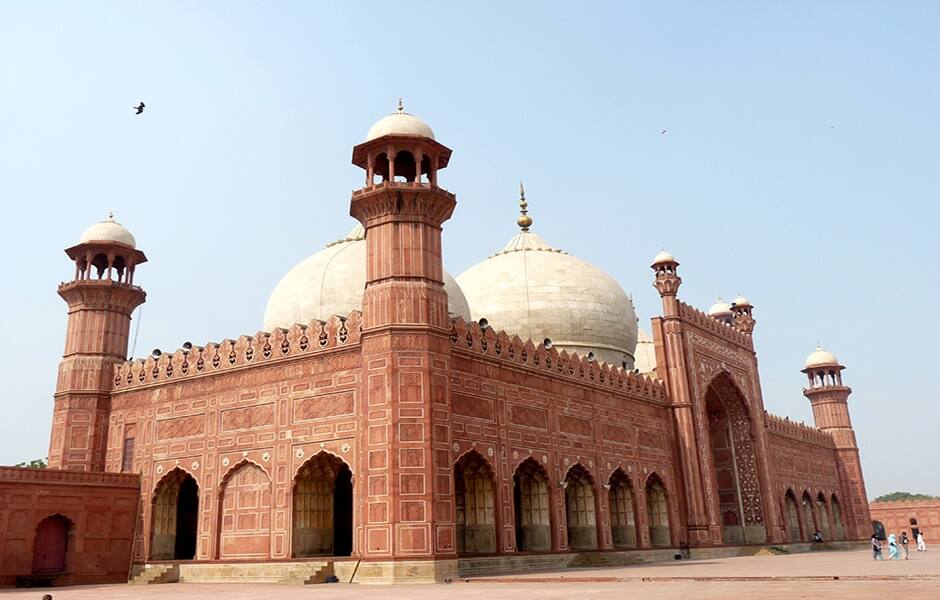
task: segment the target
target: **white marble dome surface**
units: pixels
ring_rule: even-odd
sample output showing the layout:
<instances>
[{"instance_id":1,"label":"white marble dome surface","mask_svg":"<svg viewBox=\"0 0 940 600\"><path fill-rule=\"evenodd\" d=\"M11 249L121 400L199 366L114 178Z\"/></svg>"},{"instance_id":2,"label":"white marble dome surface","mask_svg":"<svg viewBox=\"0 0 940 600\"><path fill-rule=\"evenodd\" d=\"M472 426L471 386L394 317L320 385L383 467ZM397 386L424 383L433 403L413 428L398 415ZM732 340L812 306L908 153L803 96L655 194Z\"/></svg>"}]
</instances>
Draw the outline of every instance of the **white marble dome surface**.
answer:
<instances>
[{"instance_id":1,"label":"white marble dome surface","mask_svg":"<svg viewBox=\"0 0 940 600\"><path fill-rule=\"evenodd\" d=\"M616 281L595 266L552 247L531 231L520 231L500 252L465 271L456 279L467 298L474 321L485 317L495 330L505 330L537 344L549 337L555 347L586 356L593 351L596 360L620 367L634 368L634 352L637 340L637 322L632 302Z\"/></svg>"},{"instance_id":2,"label":"white marble dome surface","mask_svg":"<svg viewBox=\"0 0 940 600\"><path fill-rule=\"evenodd\" d=\"M428 138L433 140L435 137L433 132L429 125L419 118L401 110L383 118L374 124L370 129L366 137L366 141L370 141L386 135L416 135Z\"/></svg>"},{"instance_id":3,"label":"white marble dome surface","mask_svg":"<svg viewBox=\"0 0 940 600\"><path fill-rule=\"evenodd\" d=\"M805 362L805 368L811 368L831 366L839 366L838 360L834 354L824 349L820 346L817 346L816 350L808 356Z\"/></svg>"},{"instance_id":4,"label":"white marble dome surface","mask_svg":"<svg viewBox=\"0 0 940 600\"><path fill-rule=\"evenodd\" d=\"M100 242L104 241L121 243L132 248L136 248L136 241L131 232L119 223L115 222L112 215L107 220L94 224L83 232L79 240L79 244L94 242Z\"/></svg>"},{"instance_id":5,"label":"white marble dome surface","mask_svg":"<svg viewBox=\"0 0 940 600\"><path fill-rule=\"evenodd\" d=\"M302 261L289 271L279 282L269 298L264 316L263 329L268 332L278 327L288 328L295 323L306 324L314 319L326 320L333 315L347 316L352 310L361 310L366 278L366 245L363 227L359 224L344 238L328 245L322 250ZM471 319L467 301L458 285L445 270L444 275L444 288L448 295L448 311L453 318L459 316L467 320Z\"/></svg>"}]
</instances>

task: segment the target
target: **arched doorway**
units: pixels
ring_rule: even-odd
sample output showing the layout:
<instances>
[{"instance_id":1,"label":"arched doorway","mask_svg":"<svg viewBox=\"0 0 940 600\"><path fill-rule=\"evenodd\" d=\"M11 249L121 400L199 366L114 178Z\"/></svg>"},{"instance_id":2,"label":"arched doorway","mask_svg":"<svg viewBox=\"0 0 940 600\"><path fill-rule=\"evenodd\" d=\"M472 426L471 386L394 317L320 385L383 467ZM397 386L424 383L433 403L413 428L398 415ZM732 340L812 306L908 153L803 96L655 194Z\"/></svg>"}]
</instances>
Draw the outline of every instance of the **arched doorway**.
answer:
<instances>
[{"instance_id":1,"label":"arched doorway","mask_svg":"<svg viewBox=\"0 0 940 600\"><path fill-rule=\"evenodd\" d=\"M846 538L841 506L836 495L832 494L830 503L832 519L833 539L838 540L845 540Z\"/></svg>"},{"instance_id":2,"label":"arched doorway","mask_svg":"<svg viewBox=\"0 0 940 600\"><path fill-rule=\"evenodd\" d=\"M532 458L528 458L518 466L514 475L514 502L516 545L519 551L546 551L551 549L550 511L550 499L548 487L548 476L542 467Z\"/></svg>"},{"instance_id":3,"label":"arched doorway","mask_svg":"<svg viewBox=\"0 0 940 600\"><path fill-rule=\"evenodd\" d=\"M300 469L295 478L293 493L293 530L292 545L294 557L325 556L348 556L352 554L353 506L352 471L342 459L325 452L320 452L308 460Z\"/></svg>"},{"instance_id":4,"label":"arched doorway","mask_svg":"<svg viewBox=\"0 0 940 600\"><path fill-rule=\"evenodd\" d=\"M813 534L816 528L812 505L812 500L806 490L801 497L801 504L803 515L802 523L803 525L803 535L802 539L807 542L812 540Z\"/></svg>"},{"instance_id":5,"label":"arched doorway","mask_svg":"<svg viewBox=\"0 0 940 600\"><path fill-rule=\"evenodd\" d=\"M575 464L568 472L565 479L565 500L567 523L567 531L569 548L577 550L597 548L597 527L596 522L594 486L592 478L586 469L581 464Z\"/></svg>"},{"instance_id":6,"label":"arched doorway","mask_svg":"<svg viewBox=\"0 0 940 600\"><path fill-rule=\"evenodd\" d=\"M181 469L173 469L158 482L154 496L152 516L151 559L156 560L190 560L195 558L199 501L198 485L193 477Z\"/></svg>"},{"instance_id":7,"label":"arched doorway","mask_svg":"<svg viewBox=\"0 0 940 600\"><path fill-rule=\"evenodd\" d=\"M222 483L220 497L218 558L223 559L262 559L270 557L271 504L271 483L268 474L257 464L247 461L243 461L227 473Z\"/></svg>"},{"instance_id":8,"label":"arched doorway","mask_svg":"<svg viewBox=\"0 0 940 600\"><path fill-rule=\"evenodd\" d=\"M830 541L833 536L830 526L830 520L827 502L825 496L820 492L817 496L816 502L819 522L818 527L822 536L824 541Z\"/></svg>"},{"instance_id":9,"label":"arched doorway","mask_svg":"<svg viewBox=\"0 0 940 600\"><path fill-rule=\"evenodd\" d=\"M608 498L611 523L611 534L614 547L620 549L628 549L635 548L637 536L636 527L636 508L633 490L630 480L624 472L618 468L610 477L609 482Z\"/></svg>"},{"instance_id":10,"label":"arched doorway","mask_svg":"<svg viewBox=\"0 0 940 600\"><path fill-rule=\"evenodd\" d=\"M875 520L872 523L872 531L874 536L878 539L882 541L887 540L885 528L882 522Z\"/></svg>"},{"instance_id":11,"label":"arched doorway","mask_svg":"<svg viewBox=\"0 0 940 600\"><path fill-rule=\"evenodd\" d=\"M462 456L455 466L455 493L458 554L495 553L497 546L496 535L494 478L492 469L479 453L472 451Z\"/></svg>"},{"instance_id":12,"label":"arched doorway","mask_svg":"<svg viewBox=\"0 0 940 600\"><path fill-rule=\"evenodd\" d=\"M32 573L63 573L66 569L66 557L68 550L68 538L72 523L65 517L57 514L43 519L37 526L33 547L33 560Z\"/></svg>"},{"instance_id":13,"label":"arched doorway","mask_svg":"<svg viewBox=\"0 0 940 600\"><path fill-rule=\"evenodd\" d=\"M665 486L655 473L648 478L646 485L646 503L650 540L651 546L671 546L671 535L668 502Z\"/></svg>"},{"instance_id":14,"label":"arched doorway","mask_svg":"<svg viewBox=\"0 0 940 600\"><path fill-rule=\"evenodd\" d=\"M794 543L799 542L801 538L801 534L799 518L798 504L793 490L787 490L785 497L786 519L789 542Z\"/></svg>"},{"instance_id":15,"label":"arched doorway","mask_svg":"<svg viewBox=\"0 0 940 600\"><path fill-rule=\"evenodd\" d=\"M705 395L711 450L712 467L715 475L718 513L722 524L722 541L727 544L764 543L767 537L763 514L763 506L750 418L746 403L737 387L726 373L720 373L709 385Z\"/></svg>"}]
</instances>

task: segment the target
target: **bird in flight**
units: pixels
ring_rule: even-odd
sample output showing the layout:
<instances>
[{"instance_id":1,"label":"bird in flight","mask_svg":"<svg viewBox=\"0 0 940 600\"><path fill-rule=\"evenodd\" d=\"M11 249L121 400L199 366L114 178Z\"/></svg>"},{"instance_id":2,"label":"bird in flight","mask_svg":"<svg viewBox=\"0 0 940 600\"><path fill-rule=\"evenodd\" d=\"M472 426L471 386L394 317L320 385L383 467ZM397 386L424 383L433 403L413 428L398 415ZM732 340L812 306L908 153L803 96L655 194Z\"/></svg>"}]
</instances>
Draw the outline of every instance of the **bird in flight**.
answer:
<instances>
[{"instance_id":1,"label":"bird in flight","mask_svg":"<svg viewBox=\"0 0 940 600\"><path fill-rule=\"evenodd\" d=\"M667 133L667 130L666 129L662 129L660 133L662 135Z\"/></svg>"},{"instance_id":2,"label":"bird in flight","mask_svg":"<svg viewBox=\"0 0 940 600\"><path fill-rule=\"evenodd\" d=\"M136 110L136 114L140 114L144 111L145 105L143 101L141 101L138 106L132 108Z\"/></svg>"}]
</instances>

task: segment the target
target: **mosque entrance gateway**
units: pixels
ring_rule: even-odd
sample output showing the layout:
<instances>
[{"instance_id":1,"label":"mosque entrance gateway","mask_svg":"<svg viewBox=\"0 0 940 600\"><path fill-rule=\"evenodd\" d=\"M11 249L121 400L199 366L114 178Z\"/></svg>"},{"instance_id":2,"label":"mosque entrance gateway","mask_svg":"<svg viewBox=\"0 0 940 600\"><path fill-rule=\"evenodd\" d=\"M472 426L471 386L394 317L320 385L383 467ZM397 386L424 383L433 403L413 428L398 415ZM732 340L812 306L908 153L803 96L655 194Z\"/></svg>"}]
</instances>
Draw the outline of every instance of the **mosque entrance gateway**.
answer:
<instances>
[{"instance_id":1,"label":"mosque entrance gateway","mask_svg":"<svg viewBox=\"0 0 940 600\"><path fill-rule=\"evenodd\" d=\"M715 477L718 511L723 543L731 545L766 542L767 536L763 518L762 499L749 415L743 398L726 374L719 374L706 390L706 410L708 418L712 465Z\"/></svg>"},{"instance_id":2,"label":"mosque entrance gateway","mask_svg":"<svg viewBox=\"0 0 940 600\"><path fill-rule=\"evenodd\" d=\"M293 557L328 556L350 556L353 550L352 537L353 496L352 491L352 472L344 461L325 452L320 452L305 463L296 476L293 494Z\"/></svg>"},{"instance_id":3,"label":"mosque entrance gateway","mask_svg":"<svg viewBox=\"0 0 940 600\"><path fill-rule=\"evenodd\" d=\"M198 486L194 478L180 469L174 469L158 483L153 503L151 558L155 560L191 560L195 558L196 550L196 536L198 516L199 494Z\"/></svg>"}]
</instances>

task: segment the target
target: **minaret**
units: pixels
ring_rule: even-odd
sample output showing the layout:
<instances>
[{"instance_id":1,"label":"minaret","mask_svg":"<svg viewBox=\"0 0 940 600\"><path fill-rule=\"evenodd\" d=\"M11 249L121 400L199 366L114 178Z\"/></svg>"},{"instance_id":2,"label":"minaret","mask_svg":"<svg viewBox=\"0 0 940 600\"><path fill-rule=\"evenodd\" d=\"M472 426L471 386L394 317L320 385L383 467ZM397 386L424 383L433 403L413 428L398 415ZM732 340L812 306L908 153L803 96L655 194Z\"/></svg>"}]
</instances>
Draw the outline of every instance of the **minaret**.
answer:
<instances>
[{"instance_id":1,"label":"minaret","mask_svg":"<svg viewBox=\"0 0 940 600\"><path fill-rule=\"evenodd\" d=\"M733 314L733 325L743 332L748 335L752 335L756 322L753 316L753 307L749 300L740 295L730 304L730 309Z\"/></svg>"},{"instance_id":2,"label":"minaret","mask_svg":"<svg viewBox=\"0 0 940 600\"><path fill-rule=\"evenodd\" d=\"M133 284L135 267L147 260L129 231L110 217L83 232L78 244L65 250L75 264L73 281L60 284L57 292L68 304L68 320L64 355L58 369L53 422L48 461L51 468L86 471L100 471L104 469L114 365L126 360L131 316L135 308L145 301L146 293Z\"/></svg>"},{"instance_id":3,"label":"minaret","mask_svg":"<svg viewBox=\"0 0 940 600\"><path fill-rule=\"evenodd\" d=\"M375 123L364 142L354 147L352 163L365 170L365 186L353 192L349 211L365 228L367 267L363 306L362 353L364 398L360 404L368 471L356 480L356 494L364 500L357 505L363 529L358 556L375 559L415 559L420 578L439 581L456 576L455 509L451 485L453 464L448 385L451 322L443 282L441 227L455 209L456 197L438 186L438 171L447 166L452 150L437 142L429 125L405 112L399 100L399 110Z\"/></svg>"},{"instance_id":4,"label":"minaret","mask_svg":"<svg viewBox=\"0 0 940 600\"><path fill-rule=\"evenodd\" d=\"M683 541L692 546L703 546L712 543L703 488L702 463L698 452L695 432L692 397L688 382L692 380L687 363L677 292L682 281L677 272L679 264L674 256L664 250L655 257L651 267L655 273L654 287L659 291L662 300L663 318L654 320L654 328L661 327L662 348L657 348L657 375L666 382L671 401L680 453L681 470L686 502L687 539Z\"/></svg>"},{"instance_id":5,"label":"minaret","mask_svg":"<svg viewBox=\"0 0 940 600\"><path fill-rule=\"evenodd\" d=\"M843 503L848 517L847 532L850 539L866 539L870 532L870 520L869 507L855 434L851 422L847 402L852 389L842 383L841 372L844 368L832 353L819 346L809 356L802 371L807 375L809 386L802 392L811 401L816 427L831 435L835 444L840 478L844 490L849 496Z\"/></svg>"}]
</instances>

